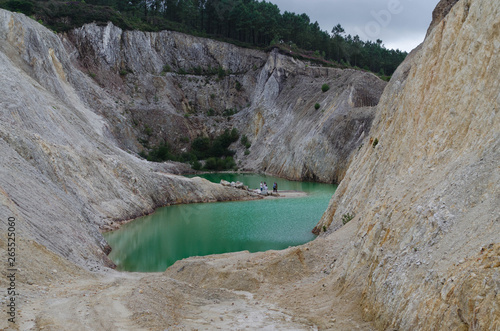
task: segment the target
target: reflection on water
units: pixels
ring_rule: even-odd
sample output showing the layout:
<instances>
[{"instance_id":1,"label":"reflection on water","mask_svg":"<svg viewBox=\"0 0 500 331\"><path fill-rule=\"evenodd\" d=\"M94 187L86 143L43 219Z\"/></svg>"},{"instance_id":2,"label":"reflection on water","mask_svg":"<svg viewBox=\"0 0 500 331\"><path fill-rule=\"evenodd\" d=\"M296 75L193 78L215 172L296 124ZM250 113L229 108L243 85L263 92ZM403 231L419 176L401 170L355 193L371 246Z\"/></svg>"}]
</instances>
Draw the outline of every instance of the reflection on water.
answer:
<instances>
[{"instance_id":1,"label":"reflection on water","mask_svg":"<svg viewBox=\"0 0 500 331\"><path fill-rule=\"evenodd\" d=\"M312 229L320 218L336 188L334 185L288 181L274 177L245 174L210 174L202 176L217 183L222 179L230 181L241 181L252 188L258 188L261 181L266 181L272 191L272 183L277 182L279 190L298 190L308 192L308 197L296 198L248 201L179 205L160 208L154 213L124 225L121 229L104 235L113 249L110 256L120 270L135 271L163 271L177 260L191 256L198 256L248 250L252 252L279 249L302 244L313 239Z\"/></svg>"}]
</instances>

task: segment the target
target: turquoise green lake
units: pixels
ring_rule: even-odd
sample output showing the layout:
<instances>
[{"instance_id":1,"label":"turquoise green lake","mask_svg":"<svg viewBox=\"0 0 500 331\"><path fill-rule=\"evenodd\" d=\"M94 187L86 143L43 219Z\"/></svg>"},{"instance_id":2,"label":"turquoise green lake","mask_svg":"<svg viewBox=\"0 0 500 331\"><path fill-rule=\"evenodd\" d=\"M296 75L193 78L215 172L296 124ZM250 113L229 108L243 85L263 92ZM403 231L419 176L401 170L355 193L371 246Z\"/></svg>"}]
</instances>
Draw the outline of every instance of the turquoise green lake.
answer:
<instances>
[{"instance_id":1,"label":"turquoise green lake","mask_svg":"<svg viewBox=\"0 0 500 331\"><path fill-rule=\"evenodd\" d=\"M119 270L147 272L163 271L178 260L192 256L200 256L247 250L251 252L282 249L305 243L315 238L311 231L323 214L336 188L336 185L305 182L294 182L274 177L250 174L207 174L201 176L211 181L219 183L222 178L228 181L240 181L252 188L258 188L261 181L265 181L272 192L272 183L277 182L279 190L295 190L308 192L308 196L299 198L284 198L248 201L191 204L169 206L157 209L153 214L139 218L124 225L118 230L103 235L113 249L109 256L114 262Z\"/></svg>"}]
</instances>

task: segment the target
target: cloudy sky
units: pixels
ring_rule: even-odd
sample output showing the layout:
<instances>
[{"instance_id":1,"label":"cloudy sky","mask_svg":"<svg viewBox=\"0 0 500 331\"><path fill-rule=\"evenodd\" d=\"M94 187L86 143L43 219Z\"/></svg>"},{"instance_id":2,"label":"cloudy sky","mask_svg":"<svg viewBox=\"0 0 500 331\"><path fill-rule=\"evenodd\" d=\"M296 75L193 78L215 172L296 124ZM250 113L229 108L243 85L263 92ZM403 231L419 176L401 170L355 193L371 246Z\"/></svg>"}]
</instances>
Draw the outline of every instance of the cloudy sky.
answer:
<instances>
[{"instance_id":1,"label":"cloudy sky","mask_svg":"<svg viewBox=\"0 0 500 331\"><path fill-rule=\"evenodd\" d=\"M306 13L312 22L318 21L322 30L331 31L334 26L340 23L345 30L346 34L359 35L362 40L374 40L381 39L386 47L401 50L410 51L423 41L427 29L431 21L433 10L440 0L266 0L279 6L282 12L287 11L299 14Z\"/></svg>"}]
</instances>

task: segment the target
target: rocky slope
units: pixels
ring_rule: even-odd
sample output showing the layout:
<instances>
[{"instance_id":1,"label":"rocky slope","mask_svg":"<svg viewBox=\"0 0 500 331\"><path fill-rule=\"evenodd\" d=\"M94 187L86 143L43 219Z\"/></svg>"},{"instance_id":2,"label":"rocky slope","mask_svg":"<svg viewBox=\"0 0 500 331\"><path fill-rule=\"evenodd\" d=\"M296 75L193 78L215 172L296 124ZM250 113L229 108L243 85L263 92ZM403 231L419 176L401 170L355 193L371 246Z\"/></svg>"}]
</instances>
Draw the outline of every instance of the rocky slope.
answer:
<instances>
[{"instance_id":1,"label":"rocky slope","mask_svg":"<svg viewBox=\"0 0 500 331\"><path fill-rule=\"evenodd\" d=\"M115 125L111 130L123 146L137 152L143 148L136 141L147 141L151 146L165 140L182 151L189 149L189 142L198 136L213 136L228 128L235 127L248 136L252 145L248 157L238 142L232 147L238 150L239 166L247 170L260 171L296 180L304 179L338 183L345 173L352 153L369 130L380 95L386 83L371 74L358 71L316 67L280 53L275 50L268 54L256 50L244 49L228 44L173 32L152 33L123 31L111 24L103 28L91 24L71 32L63 39L77 66L90 75L115 98L116 106L129 124L125 131L123 122L112 113L103 114ZM224 116L224 111L230 109L239 113L233 117ZM330 84L330 90L324 93L320 90L323 84ZM318 111L313 108L316 102L322 106Z\"/></svg>"},{"instance_id":2,"label":"rocky slope","mask_svg":"<svg viewBox=\"0 0 500 331\"><path fill-rule=\"evenodd\" d=\"M354 70L313 67L275 51L270 53L267 61L256 81L256 86L251 98L253 103L248 108L235 116L236 125L253 141L249 157L244 157L243 150L237 155L244 158L243 166L249 169L255 169L294 180L310 180L333 183L337 183L341 181L348 167L353 151L357 150L363 140L369 132L379 98L386 84L374 75ZM322 91L322 84L327 84L330 88L327 92ZM315 109L316 102L320 105L320 109Z\"/></svg>"},{"instance_id":3,"label":"rocky slope","mask_svg":"<svg viewBox=\"0 0 500 331\"><path fill-rule=\"evenodd\" d=\"M115 126L114 134L124 147L137 151L143 148L136 139L145 140L153 146L164 140L181 149L189 146L188 140L192 140L199 135L212 136L229 127L226 118L221 116L206 116L210 110L216 115L221 115L225 109L242 109L249 101L249 92L254 84L254 77L265 62L265 53L211 40L168 31L153 33L134 31L124 31L110 23L106 28L90 24L74 30L63 37L64 45L72 55L74 64L90 76L114 98L116 106L127 120L124 125L118 120L114 120ZM105 113L107 119L113 119L114 114ZM236 81L243 86L238 92L236 88ZM127 131L123 132L123 126L127 126Z\"/></svg>"},{"instance_id":4,"label":"rocky slope","mask_svg":"<svg viewBox=\"0 0 500 331\"><path fill-rule=\"evenodd\" d=\"M101 109L106 107L106 112L115 112L112 118L120 120L121 116L113 106L113 99L90 78L75 68L59 37L27 17L1 10L0 15L0 65L2 97L0 101L0 147L2 156L0 160L1 216L4 223L10 215L18 220L18 235L24 239L32 239L77 264L94 267L109 263L105 254L110 250L97 229L111 223L151 212L154 208L165 204L252 198L243 191L212 184L199 178L192 180L169 174L178 170L169 164L151 164L120 149L110 130L113 124L106 120ZM102 108L92 108L98 101Z\"/></svg>"},{"instance_id":5,"label":"rocky slope","mask_svg":"<svg viewBox=\"0 0 500 331\"><path fill-rule=\"evenodd\" d=\"M365 318L375 319L379 328L418 329L495 330L500 328L500 189L500 115L500 57L500 3L488 1L467 1L461 0L451 8L450 1L442 1L438 8L447 8L449 12L441 13L442 19L434 22L424 43L401 65L383 94L370 136L378 141L378 145L365 144L356 156L316 230L320 232L325 227L329 227L328 233L342 227L342 216L348 213L357 215L346 227L355 227L357 235L352 238L352 248L340 259L346 269L340 276L339 285L348 287L361 279L367 280L362 287Z\"/></svg>"}]
</instances>

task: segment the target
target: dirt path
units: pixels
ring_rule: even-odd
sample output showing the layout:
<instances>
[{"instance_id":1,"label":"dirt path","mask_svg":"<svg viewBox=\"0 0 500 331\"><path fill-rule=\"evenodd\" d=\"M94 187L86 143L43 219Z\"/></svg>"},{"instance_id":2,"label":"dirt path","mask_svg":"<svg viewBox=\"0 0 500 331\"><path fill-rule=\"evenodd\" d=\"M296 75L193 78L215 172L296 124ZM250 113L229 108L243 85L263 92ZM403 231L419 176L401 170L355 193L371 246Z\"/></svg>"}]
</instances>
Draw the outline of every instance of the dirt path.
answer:
<instances>
[{"instance_id":1,"label":"dirt path","mask_svg":"<svg viewBox=\"0 0 500 331\"><path fill-rule=\"evenodd\" d=\"M132 314L125 304L130 298L130 292L136 282L141 279L139 275L119 273L111 271L105 274L87 279L72 281L63 281L57 285L43 286L32 285L30 290L26 292L26 300L20 325L20 330L142 330L133 320Z\"/></svg>"},{"instance_id":2,"label":"dirt path","mask_svg":"<svg viewBox=\"0 0 500 331\"><path fill-rule=\"evenodd\" d=\"M25 300L20 316L19 330L152 330L177 329L188 330L235 329L300 330L315 330L314 325L306 320L298 320L275 305L257 301L252 294L248 292L217 289L201 289L166 277L160 274L123 273L111 271L88 279L63 282L49 286L32 285L24 294Z\"/></svg>"}]
</instances>

